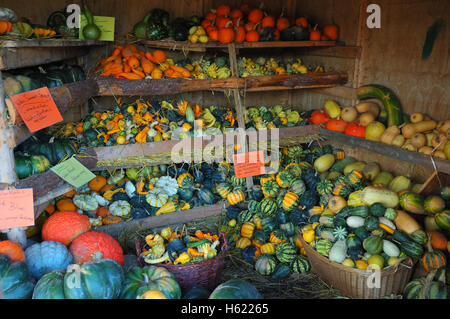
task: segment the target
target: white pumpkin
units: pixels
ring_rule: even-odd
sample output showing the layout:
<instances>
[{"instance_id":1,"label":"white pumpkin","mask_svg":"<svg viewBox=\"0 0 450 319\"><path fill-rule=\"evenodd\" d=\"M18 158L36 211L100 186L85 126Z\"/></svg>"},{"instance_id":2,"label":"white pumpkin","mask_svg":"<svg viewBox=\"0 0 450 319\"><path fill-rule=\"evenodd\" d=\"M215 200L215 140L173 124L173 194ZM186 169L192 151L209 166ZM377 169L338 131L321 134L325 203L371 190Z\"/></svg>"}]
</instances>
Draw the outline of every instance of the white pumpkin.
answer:
<instances>
[{"instance_id":1,"label":"white pumpkin","mask_svg":"<svg viewBox=\"0 0 450 319\"><path fill-rule=\"evenodd\" d=\"M125 190L128 197L131 198L136 194L136 188L134 184L130 181L127 181L125 184Z\"/></svg>"},{"instance_id":2,"label":"white pumpkin","mask_svg":"<svg viewBox=\"0 0 450 319\"><path fill-rule=\"evenodd\" d=\"M124 217L128 216L131 210L131 206L127 201L123 200L119 200L114 202L109 206L109 211L110 211L112 215L117 216Z\"/></svg>"},{"instance_id":3,"label":"white pumpkin","mask_svg":"<svg viewBox=\"0 0 450 319\"><path fill-rule=\"evenodd\" d=\"M90 212L94 211L98 208L98 204L99 205L97 201L93 196L89 195L75 195L73 198L73 203L80 209L84 211Z\"/></svg>"},{"instance_id":4,"label":"white pumpkin","mask_svg":"<svg viewBox=\"0 0 450 319\"><path fill-rule=\"evenodd\" d=\"M172 196L176 194L178 189L178 184L177 180L169 176L162 176L157 181L155 186L164 190L167 194L167 195Z\"/></svg>"},{"instance_id":5,"label":"white pumpkin","mask_svg":"<svg viewBox=\"0 0 450 319\"><path fill-rule=\"evenodd\" d=\"M345 259L347 254L347 246L345 241L343 240L339 240L335 242L330 250L329 254L329 258L330 260L338 263L342 263Z\"/></svg>"}]
</instances>

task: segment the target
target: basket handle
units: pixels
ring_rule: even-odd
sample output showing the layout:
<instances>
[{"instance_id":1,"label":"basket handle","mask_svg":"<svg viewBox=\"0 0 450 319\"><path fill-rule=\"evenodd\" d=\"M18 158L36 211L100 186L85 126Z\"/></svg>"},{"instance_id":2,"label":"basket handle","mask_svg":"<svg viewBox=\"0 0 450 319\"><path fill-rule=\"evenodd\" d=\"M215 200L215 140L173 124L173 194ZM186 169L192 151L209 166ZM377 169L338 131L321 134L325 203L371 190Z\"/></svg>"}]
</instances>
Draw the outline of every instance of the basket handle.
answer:
<instances>
[{"instance_id":1,"label":"basket handle","mask_svg":"<svg viewBox=\"0 0 450 319\"><path fill-rule=\"evenodd\" d=\"M398 269L400 265L401 265L407 268L411 269L413 266L413 262L411 258L406 256L399 259L393 266L394 272L397 272ZM406 260L408 262L406 263L401 263Z\"/></svg>"},{"instance_id":2,"label":"basket handle","mask_svg":"<svg viewBox=\"0 0 450 319\"><path fill-rule=\"evenodd\" d=\"M226 233L221 232L219 235L219 238L222 239L223 243L221 248L221 252L225 253L229 249L228 244L227 238L225 234Z\"/></svg>"}]
</instances>

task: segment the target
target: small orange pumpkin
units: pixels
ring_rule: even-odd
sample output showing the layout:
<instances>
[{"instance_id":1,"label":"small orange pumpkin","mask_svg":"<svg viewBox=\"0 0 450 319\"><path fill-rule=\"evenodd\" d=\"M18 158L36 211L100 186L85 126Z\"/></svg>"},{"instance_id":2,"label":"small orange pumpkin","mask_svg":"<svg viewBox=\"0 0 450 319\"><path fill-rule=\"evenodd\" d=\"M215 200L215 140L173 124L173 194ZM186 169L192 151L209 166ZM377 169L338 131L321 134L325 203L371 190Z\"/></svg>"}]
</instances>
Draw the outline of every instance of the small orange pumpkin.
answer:
<instances>
[{"instance_id":1,"label":"small orange pumpkin","mask_svg":"<svg viewBox=\"0 0 450 319\"><path fill-rule=\"evenodd\" d=\"M96 175L96 177L91 180L88 184L89 187L92 191L97 192L98 192L107 184L107 180L104 176L100 175Z\"/></svg>"},{"instance_id":2,"label":"small orange pumpkin","mask_svg":"<svg viewBox=\"0 0 450 319\"><path fill-rule=\"evenodd\" d=\"M219 42L225 44L233 42L234 40L235 35L233 30L231 27L227 27L233 22L229 21L225 27L219 29L218 38Z\"/></svg>"},{"instance_id":3,"label":"small orange pumpkin","mask_svg":"<svg viewBox=\"0 0 450 319\"><path fill-rule=\"evenodd\" d=\"M275 18L272 16L267 15L267 16L264 17L261 22L261 28L270 27L274 28L275 26Z\"/></svg>"},{"instance_id":4,"label":"small orange pumpkin","mask_svg":"<svg viewBox=\"0 0 450 319\"><path fill-rule=\"evenodd\" d=\"M229 17L231 12L231 9L229 5L224 4L217 6L216 15L218 16L222 16Z\"/></svg>"},{"instance_id":5,"label":"small orange pumpkin","mask_svg":"<svg viewBox=\"0 0 450 319\"><path fill-rule=\"evenodd\" d=\"M318 29L317 31L317 25L316 25L313 30L310 31L310 34L309 39L312 41L319 41L321 37L321 33Z\"/></svg>"},{"instance_id":6,"label":"small orange pumpkin","mask_svg":"<svg viewBox=\"0 0 450 319\"><path fill-rule=\"evenodd\" d=\"M56 205L57 211L70 211L75 212L78 210L76 206L70 198L62 198L56 202Z\"/></svg>"},{"instance_id":7,"label":"small orange pumpkin","mask_svg":"<svg viewBox=\"0 0 450 319\"><path fill-rule=\"evenodd\" d=\"M96 213L95 211L96 216L100 217L104 217L107 216L112 215L108 208L106 207L99 206L96 211Z\"/></svg>"},{"instance_id":8,"label":"small orange pumpkin","mask_svg":"<svg viewBox=\"0 0 450 319\"><path fill-rule=\"evenodd\" d=\"M252 30L246 33L246 41L249 42L258 42L260 37L259 33L255 30Z\"/></svg>"},{"instance_id":9,"label":"small orange pumpkin","mask_svg":"<svg viewBox=\"0 0 450 319\"><path fill-rule=\"evenodd\" d=\"M333 24L331 25L327 25L323 27L323 35L324 35L329 38L329 39L334 41L338 39L339 35L339 30L337 26Z\"/></svg>"},{"instance_id":10,"label":"small orange pumpkin","mask_svg":"<svg viewBox=\"0 0 450 319\"><path fill-rule=\"evenodd\" d=\"M13 262L19 261L23 261L25 258L25 254L21 246L15 242L10 240L3 240L5 241L0 241L0 253L4 254L10 257Z\"/></svg>"},{"instance_id":11,"label":"small orange pumpkin","mask_svg":"<svg viewBox=\"0 0 450 319\"><path fill-rule=\"evenodd\" d=\"M282 31L290 27L290 23L288 19L284 17L279 17L276 22L276 26L277 30Z\"/></svg>"},{"instance_id":12,"label":"small orange pumpkin","mask_svg":"<svg viewBox=\"0 0 450 319\"><path fill-rule=\"evenodd\" d=\"M240 43L244 42L246 38L246 34L245 29L243 26L238 26L236 27L235 28L235 42Z\"/></svg>"},{"instance_id":13,"label":"small orange pumpkin","mask_svg":"<svg viewBox=\"0 0 450 319\"><path fill-rule=\"evenodd\" d=\"M248 21L249 21L256 24L262 20L264 15L262 10L256 8L252 10L251 10L248 15Z\"/></svg>"}]
</instances>

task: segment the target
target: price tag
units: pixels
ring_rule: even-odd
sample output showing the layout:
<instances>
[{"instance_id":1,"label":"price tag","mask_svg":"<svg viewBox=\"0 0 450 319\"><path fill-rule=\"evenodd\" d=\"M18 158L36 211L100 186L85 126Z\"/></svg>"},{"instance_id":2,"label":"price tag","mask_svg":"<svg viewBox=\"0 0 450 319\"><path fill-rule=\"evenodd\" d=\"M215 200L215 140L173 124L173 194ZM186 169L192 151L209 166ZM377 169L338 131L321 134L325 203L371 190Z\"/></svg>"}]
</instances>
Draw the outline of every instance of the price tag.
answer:
<instances>
[{"instance_id":1,"label":"price tag","mask_svg":"<svg viewBox=\"0 0 450 319\"><path fill-rule=\"evenodd\" d=\"M94 178L95 178L95 174L90 171L77 160L73 156L71 158L51 168L51 170L68 183L77 188L87 183Z\"/></svg>"},{"instance_id":2,"label":"price tag","mask_svg":"<svg viewBox=\"0 0 450 319\"><path fill-rule=\"evenodd\" d=\"M261 175L266 173L264 162L264 153L261 149L260 151L255 151L251 152L234 154L233 157L234 166L236 178L242 178L256 176Z\"/></svg>"},{"instance_id":3,"label":"price tag","mask_svg":"<svg viewBox=\"0 0 450 319\"><path fill-rule=\"evenodd\" d=\"M33 90L10 96L10 99L13 103L19 114L28 128L33 133L63 120L63 119L47 87Z\"/></svg>"},{"instance_id":4,"label":"price tag","mask_svg":"<svg viewBox=\"0 0 450 319\"><path fill-rule=\"evenodd\" d=\"M95 16L93 17L94 21L94 25L95 23L99 28L101 30L101 34L99 39L97 40L106 41L114 41L115 22L115 18L113 17L99 16ZM81 14L80 19L79 39L84 39L84 37L82 31L83 27L87 25L87 20L85 16Z\"/></svg>"},{"instance_id":5,"label":"price tag","mask_svg":"<svg viewBox=\"0 0 450 319\"><path fill-rule=\"evenodd\" d=\"M29 226L34 225L34 211L33 188L27 188L25 189L1 190L0 193L0 229L4 229Z\"/></svg>"}]
</instances>

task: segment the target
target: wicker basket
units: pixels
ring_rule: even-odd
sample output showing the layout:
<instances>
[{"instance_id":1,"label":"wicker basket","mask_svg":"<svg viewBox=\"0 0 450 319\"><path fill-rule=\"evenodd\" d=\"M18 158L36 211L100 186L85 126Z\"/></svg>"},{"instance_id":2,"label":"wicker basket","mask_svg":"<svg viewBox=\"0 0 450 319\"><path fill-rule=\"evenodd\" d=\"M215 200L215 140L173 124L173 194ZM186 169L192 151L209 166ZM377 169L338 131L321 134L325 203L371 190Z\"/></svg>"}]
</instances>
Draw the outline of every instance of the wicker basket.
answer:
<instances>
[{"instance_id":1,"label":"wicker basket","mask_svg":"<svg viewBox=\"0 0 450 319\"><path fill-rule=\"evenodd\" d=\"M414 262L409 258L405 260L407 264L401 262L391 267L383 268L380 272L379 288L369 288L368 281L373 282L369 277L373 275L372 271L363 270L351 268L334 262L323 256L316 251L303 240L301 232L298 235L304 249L311 264L311 268L328 284L337 289L339 289L342 295L358 299L379 299L385 296L401 294L405 286L409 281L413 272Z\"/></svg>"},{"instance_id":2,"label":"wicker basket","mask_svg":"<svg viewBox=\"0 0 450 319\"><path fill-rule=\"evenodd\" d=\"M220 249L215 257L201 262L181 264L176 265L163 263L159 264L155 264L155 266L163 267L170 271L176 278L181 288L186 289L196 285L202 286L210 290L214 288L219 284L224 265L224 261L228 247L228 243L226 237L222 232L219 236L220 244ZM141 255L143 244L141 241L136 241L136 249L139 263L142 265L147 265Z\"/></svg>"}]
</instances>

